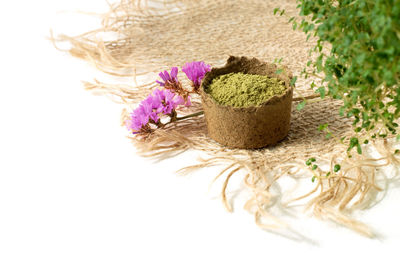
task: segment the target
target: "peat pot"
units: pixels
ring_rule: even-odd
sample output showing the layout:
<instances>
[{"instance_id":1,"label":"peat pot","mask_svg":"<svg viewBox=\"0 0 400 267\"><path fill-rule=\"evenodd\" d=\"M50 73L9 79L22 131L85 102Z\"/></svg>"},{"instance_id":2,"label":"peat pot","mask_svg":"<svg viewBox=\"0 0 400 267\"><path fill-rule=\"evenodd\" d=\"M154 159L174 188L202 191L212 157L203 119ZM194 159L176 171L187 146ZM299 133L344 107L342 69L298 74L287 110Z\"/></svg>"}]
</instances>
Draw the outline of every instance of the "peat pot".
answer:
<instances>
[{"instance_id":1,"label":"peat pot","mask_svg":"<svg viewBox=\"0 0 400 267\"><path fill-rule=\"evenodd\" d=\"M293 87L290 83L292 75L286 67L282 73L276 75L277 65L262 62L255 58L237 57L231 56L227 61L226 65L220 68L214 68L206 74L202 82L200 92L209 136L220 144L230 148L241 148L250 149L261 148L275 144L285 138L289 132L293 91ZM255 107L235 107L222 105L216 102L207 92L208 89L213 79L220 75L232 73L237 73L265 75L271 78L275 77L283 81L287 90L281 95L276 95L260 105Z\"/></svg>"}]
</instances>

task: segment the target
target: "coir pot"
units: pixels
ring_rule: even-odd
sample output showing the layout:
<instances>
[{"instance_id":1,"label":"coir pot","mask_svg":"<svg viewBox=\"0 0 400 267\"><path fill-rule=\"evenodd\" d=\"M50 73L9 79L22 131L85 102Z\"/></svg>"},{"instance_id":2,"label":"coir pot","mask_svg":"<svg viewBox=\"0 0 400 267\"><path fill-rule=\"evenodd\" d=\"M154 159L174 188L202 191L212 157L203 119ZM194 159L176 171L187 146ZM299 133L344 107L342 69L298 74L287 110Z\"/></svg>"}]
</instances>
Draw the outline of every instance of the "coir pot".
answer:
<instances>
[{"instance_id":1,"label":"coir pot","mask_svg":"<svg viewBox=\"0 0 400 267\"><path fill-rule=\"evenodd\" d=\"M250 149L261 148L275 144L285 138L289 133L293 91L293 87L290 83L292 75L288 69L284 68L282 72L277 74L277 65L263 62L255 58L239 57L230 56L227 61L226 65L220 68L214 68L205 75L201 85L200 92L209 136L219 143L230 148L241 148ZM221 75L240 72L246 74L251 74L264 75L270 77L275 77L285 82L286 91L283 94L274 96L259 106L251 107L239 107L225 106L218 103L208 94L208 88L214 78Z\"/></svg>"}]
</instances>

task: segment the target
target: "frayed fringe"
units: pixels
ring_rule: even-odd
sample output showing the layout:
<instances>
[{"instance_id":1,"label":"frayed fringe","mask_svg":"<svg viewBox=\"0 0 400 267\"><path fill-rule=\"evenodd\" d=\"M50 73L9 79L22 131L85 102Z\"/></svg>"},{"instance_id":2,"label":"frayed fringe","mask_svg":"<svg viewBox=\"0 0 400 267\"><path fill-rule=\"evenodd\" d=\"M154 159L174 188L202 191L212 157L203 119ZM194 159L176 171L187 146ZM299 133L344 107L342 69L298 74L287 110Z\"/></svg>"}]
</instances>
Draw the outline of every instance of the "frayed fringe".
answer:
<instances>
[{"instance_id":1,"label":"frayed fringe","mask_svg":"<svg viewBox=\"0 0 400 267\"><path fill-rule=\"evenodd\" d=\"M330 162L330 168L324 171L318 169L318 176L315 187L306 194L281 204L285 207L289 207L293 203L305 199L310 199L306 205L304 210L311 210L317 218L330 220L349 228L367 237L374 237L375 233L370 227L350 216L354 210L367 208L377 202L377 193L385 190L377 184L376 175L379 168L391 166L397 169L399 165L399 157L395 156L394 151L395 144L385 140L371 145L380 154L378 158L365 155L355 155L351 158L346 157L341 159L337 156L333 156ZM287 175L294 175L300 172L308 172L310 177L317 174L307 169L304 163L290 162L283 163L273 168L269 167L265 158L260 155L244 160L239 158L233 151L226 155L204 159L199 164L183 168L178 172L185 174L200 169L222 164L227 166L216 176L215 180L221 177L224 179L221 196L222 201L228 212L233 210L226 197L226 192L229 181L234 174L241 170L245 172L243 180L245 185L252 192L253 197L249 199L245 205L245 209L254 214L256 224L263 228L271 230L289 226L268 212L273 196L270 192L271 186L279 179ZM336 173L333 166L339 162L343 169ZM269 222L267 225L263 221Z\"/></svg>"}]
</instances>

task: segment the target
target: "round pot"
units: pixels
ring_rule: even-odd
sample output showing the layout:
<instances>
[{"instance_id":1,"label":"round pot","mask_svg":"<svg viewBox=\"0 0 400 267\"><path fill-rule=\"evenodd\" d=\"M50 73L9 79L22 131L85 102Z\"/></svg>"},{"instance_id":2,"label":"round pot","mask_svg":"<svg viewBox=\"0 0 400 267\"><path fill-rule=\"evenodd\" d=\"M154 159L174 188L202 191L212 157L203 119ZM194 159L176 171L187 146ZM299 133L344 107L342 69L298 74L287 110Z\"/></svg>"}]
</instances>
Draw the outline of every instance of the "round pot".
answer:
<instances>
[{"instance_id":1,"label":"round pot","mask_svg":"<svg viewBox=\"0 0 400 267\"><path fill-rule=\"evenodd\" d=\"M262 62L255 58L237 57L231 56L227 61L226 65L220 68L214 68L206 74L202 82L200 92L209 136L213 139L221 144L230 148L261 148L266 146L275 144L285 138L289 132L293 92L293 88L290 84L292 76L289 70L285 68L281 74L276 74L277 66L273 64ZM259 106L243 108L239 107L225 106L218 103L208 94L208 88L214 78L221 75L232 73L239 73L263 75L270 77L275 77L283 81L287 89L283 94L274 96Z\"/></svg>"}]
</instances>

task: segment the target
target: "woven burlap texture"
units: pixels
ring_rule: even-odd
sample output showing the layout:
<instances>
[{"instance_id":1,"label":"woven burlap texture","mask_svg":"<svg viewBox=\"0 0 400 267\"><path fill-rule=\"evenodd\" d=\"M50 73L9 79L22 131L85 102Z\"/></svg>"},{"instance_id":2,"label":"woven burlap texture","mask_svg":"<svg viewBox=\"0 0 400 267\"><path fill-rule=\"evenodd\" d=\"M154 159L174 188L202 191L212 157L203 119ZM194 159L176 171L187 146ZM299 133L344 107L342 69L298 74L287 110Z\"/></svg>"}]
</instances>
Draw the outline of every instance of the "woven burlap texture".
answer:
<instances>
[{"instance_id":1,"label":"woven burlap texture","mask_svg":"<svg viewBox=\"0 0 400 267\"><path fill-rule=\"evenodd\" d=\"M156 87L157 72L192 61L201 60L213 66L222 66L230 55L255 57L263 61L272 62L279 58L295 75L299 75L309 58L309 50L314 44L313 39L307 42L305 34L293 30L286 16L275 16L272 11L276 7L285 8L287 16L297 16L296 0L267 1L263 0L133 1L123 0L110 6L110 12L104 15L101 28L81 35L72 37L61 35L55 38L56 43L66 41L71 44L70 54L91 62L103 72L117 76L133 77L137 84L107 84L97 81L85 84L86 88L102 92L127 105L122 116L124 120L130 110ZM321 101L312 101L301 111L296 111L296 103L293 103L291 126L288 137L276 146L255 150L226 149L208 137L204 117L197 117L177 122L155 132L146 138L131 137L141 154L145 156L167 158L189 149L200 151L208 156L188 167L183 166L182 173L215 165L222 165L223 169L216 178L223 179L222 199L228 210L233 210L225 192L232 175L244 175L243 181L252 196L245 206L255 217L257 224L268 229L287 226L271 213L271 205L276 205L276 196L269 190L278 178L302 172L308 173L310 188L308 207L320 218L329 219L353 229L364 235L373 236L375 231L350 216L353 209L369 207L376 199L376 193L381 190L374 179L378 167L399 163L393 153L393 144L387 140L375 145L381 155L379 160L370 159L366 151L362 156L354 155L350 160L346 156L346 146L338 142L338 138L351 136L353 132L350 119L339 116L340 101L325 99ZM312 172L303 164L309 157L315 157L320 164L326 164L327 170L316 170L314 174L322 175L331 172L329 177L311 182ZM295 98L311 96L314 92L310 88L311 79L298 78L294 94ZM188 114L201 110L200 98L194 97L192 107L179 110L179 114ZM326 139L325 133L318 131L318 126L327 123L336 138ZM342 163L342 169L337 174L333 170L334 163ZM103 40L104 33L113 33L113 39ZM289 203L279 203L284 206Z\"/></svg>"}]
</instances>

